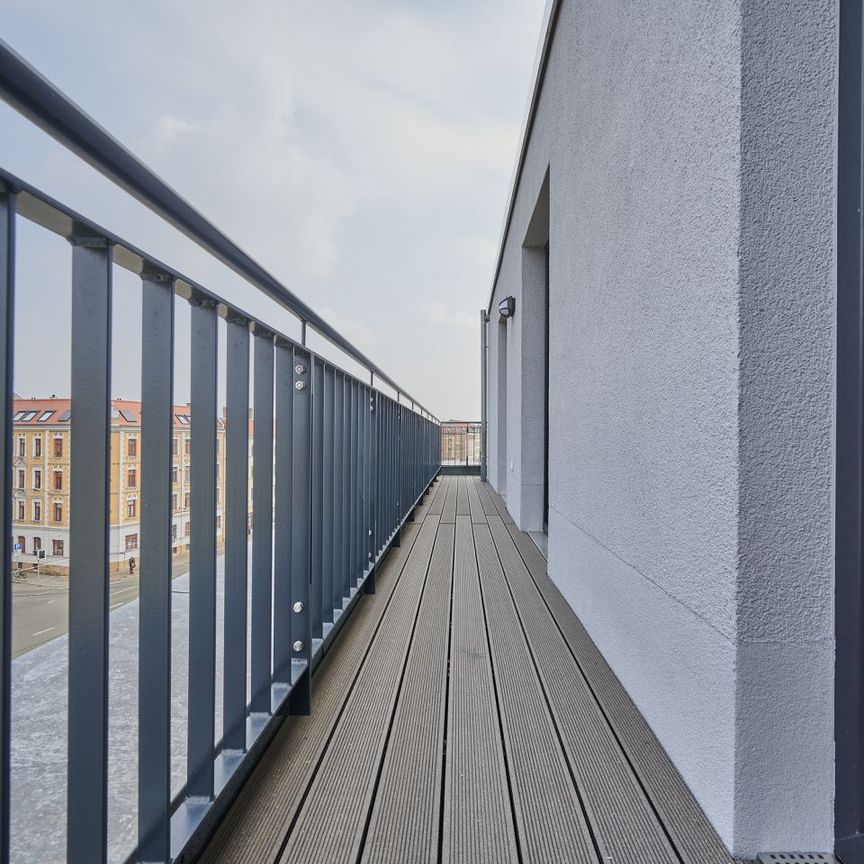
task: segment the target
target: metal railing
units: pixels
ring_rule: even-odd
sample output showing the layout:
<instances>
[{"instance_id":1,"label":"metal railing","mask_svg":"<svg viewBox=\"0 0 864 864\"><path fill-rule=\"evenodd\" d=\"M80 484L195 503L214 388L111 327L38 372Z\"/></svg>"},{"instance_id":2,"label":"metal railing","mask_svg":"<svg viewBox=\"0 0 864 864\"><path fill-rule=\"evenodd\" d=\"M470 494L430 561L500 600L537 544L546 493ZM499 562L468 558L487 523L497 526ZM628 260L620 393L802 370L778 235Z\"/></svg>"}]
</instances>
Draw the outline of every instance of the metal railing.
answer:
<instances>
[{"instance_id":1,"label":"metal railing","mask_svg":"<svg viewBox=\"0 0 864 864\"><path fill-rule=\"evenodd\" d=\"M326 322L265 271L5 45L0 42L0 96L141 201L300 319L304 336L296 341L10 174L0 171L0 397L6 420L0 443L3 483L0 501L0 555L4 568L0 612L0 864L10 859L10 797L12 426L16 220L27 219L69 240L72 254L70 517L68 775L66 861L96 864L107 859L110 422L112 269L116 264L140 276L142 296L141 510L138 705L138 830L134 861L169 862L202 838L283 715L311 710L310 673L360 592L374 590L374 570L433 481L441 460L439 422ZM171 509L175 303L191 305L191 509L186 783L178 796L171 795ZM224 604L221 742L215 745L216 702L217 320L226 321ZM359 380L305 345L307 324L369 371L370 381ZM255 359L253 381L251 582L247 571L249 455L250 355ZM395 399L374 387L376 377L396 389Z\"/></svg>"},{"instance_id":2,"label":"metal railing","mask_svg":"<svg viewBox=\"0 0 864 864\"><path fill-rule=\"evenodd\" d=\"M441 466L480 466L482 457L482 448L481 421L443 421L441 425Z\"/></svg>"}]
</instances>

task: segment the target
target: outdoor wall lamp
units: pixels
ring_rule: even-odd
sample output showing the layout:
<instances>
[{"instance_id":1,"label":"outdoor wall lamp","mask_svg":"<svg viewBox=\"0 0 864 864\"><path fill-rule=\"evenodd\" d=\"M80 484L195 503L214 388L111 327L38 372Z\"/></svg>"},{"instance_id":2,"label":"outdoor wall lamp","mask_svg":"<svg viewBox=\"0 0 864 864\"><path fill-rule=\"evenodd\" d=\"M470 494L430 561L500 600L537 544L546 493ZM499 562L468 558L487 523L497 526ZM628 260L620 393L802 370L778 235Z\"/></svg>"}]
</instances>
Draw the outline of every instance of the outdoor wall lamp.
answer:
<instances>
[{"instance_id":1,"label":"outdoor wall lamp","mask_svg":"<svg viewBox=\"0 0 864 864\"><path fill-rule=\"evenodd\" d=\"M499 302L498 309L500 316L505 319L513 317L515 310L515 297L509 296Z\"/></svg>"}]
</instances>

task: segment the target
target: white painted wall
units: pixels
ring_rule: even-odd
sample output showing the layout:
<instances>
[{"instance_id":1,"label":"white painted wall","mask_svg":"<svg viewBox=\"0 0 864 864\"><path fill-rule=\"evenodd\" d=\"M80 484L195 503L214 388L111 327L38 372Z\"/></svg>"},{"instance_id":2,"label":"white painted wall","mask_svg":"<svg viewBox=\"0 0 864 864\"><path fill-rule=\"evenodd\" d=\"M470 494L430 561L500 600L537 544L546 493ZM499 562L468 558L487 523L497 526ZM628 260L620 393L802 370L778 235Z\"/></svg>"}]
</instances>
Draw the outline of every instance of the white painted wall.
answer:
<instances>
[{"instance_id":1,"label":"white painted wall","mask_svg":"<svg viewBox=\"0 0 864 864\"><path fill-rule=\"evenodd\" d=\"M543 441L532 431L532 329L521 294L527 262L523 245L547 169L550 207L550 572L651 725L730 849L741 856L772 849L830 849L833 845L833 582L834 194L837 10L834 0L772 0L750 5L728 0L668 0L650 4L602 0L564 0L494 290L489 343L489 478L522 528L533 528L525 505ZM506 412L502 411L497 301L513 294L517 313L507 325ZM498 444L506 422L506 459Z\"/></svg>"}]
</instances>

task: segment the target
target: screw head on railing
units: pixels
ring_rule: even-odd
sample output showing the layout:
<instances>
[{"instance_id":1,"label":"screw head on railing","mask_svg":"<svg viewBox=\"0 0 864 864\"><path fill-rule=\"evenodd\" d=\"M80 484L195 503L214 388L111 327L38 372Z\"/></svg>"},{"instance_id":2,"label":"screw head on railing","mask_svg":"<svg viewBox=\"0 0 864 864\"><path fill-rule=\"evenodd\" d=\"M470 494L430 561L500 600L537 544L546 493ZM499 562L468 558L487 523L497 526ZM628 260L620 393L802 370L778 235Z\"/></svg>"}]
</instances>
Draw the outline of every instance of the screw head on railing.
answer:
<instances>
[{"instance_id":1,"label":"screw head on railing","mask_svg":"<svg viewBox=\"0 0 864 864\"><path fill-rule=\"evenodd\" d=\"M292 649L293 648L294 653L301 653L304 648L304 642L298 640L293 643Z\"/></svg>"},{"instance_id":2,"label":"screw head on railing","mask_svg":"<svg viewBox=\"0 0 864 864\"><path fill-rule=\"evenodd\" d=\"M371 537L372 537L373 533L372 529L369 529L368 532L368 536Z\"/></svg>"},{"instance_id":3,"label":"screw head on railing","mask_svg":"<svg viewBox=\"0 0 864 864\"><path fill-rule=\"evenodd\" d=\"M301 364L297 364L294 368L296 373L299 374L303 374L307 371L305 366Z\"/></svg>"},{"instance_id":4,"label":"screw head on railing","mask_svg":"<svg viewBox=\"0 0 864 864\"><path fill-rule=\"evenodd\" d=\"M305 390L306 386L305 382L303 381L298 381L295 383L295 387L298 391L302 391Z\"/></svg>"},{"instance_id":5,"label":"screw head on railing","mask_svg":"<svg viewBox=\"0 0 864 864\"><path fill-rule=\"evenodd\" d=\"M302 612L304 608L302 601L298 601L293 604L293 611L298 614Z\"/></svg>"}]
</instances>

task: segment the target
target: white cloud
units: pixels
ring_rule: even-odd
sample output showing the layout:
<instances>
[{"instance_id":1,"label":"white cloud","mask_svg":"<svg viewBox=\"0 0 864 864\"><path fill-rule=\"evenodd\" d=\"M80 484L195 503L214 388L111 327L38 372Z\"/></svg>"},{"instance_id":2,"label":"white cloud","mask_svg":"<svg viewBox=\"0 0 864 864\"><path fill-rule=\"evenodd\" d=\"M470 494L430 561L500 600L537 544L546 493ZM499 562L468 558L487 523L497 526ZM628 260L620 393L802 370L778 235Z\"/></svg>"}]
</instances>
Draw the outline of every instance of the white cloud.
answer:
<instances>
[{"instance_id":1,"label":"white cloud","mask_svg":"<svg viewBox=\"0 0 864 864\"><path fill-rule=\"evenodd\" d=\"M440 0L435 4L413 0L248 0L240 8L234 0L156 0L147 4L119 4L106 0L80 0L74 11L60 0L30 0L12 6L4 21L4 38L141 156L176 189L318 312L338 310L333 324L428 405L443 414L469 416L479 412L476 382L458 370L473 367L477 350L476 314L488 292L542 11L541 0ZM33 146L34 132L9 132L0 143L0 163L37 180L50 180L47 191L123 231L140 247L149 249L257 313L261 303L253 293L149 217L131 217L128 205L73 159L56 157L56 146Z\"/></svg>"}]
</instances>

